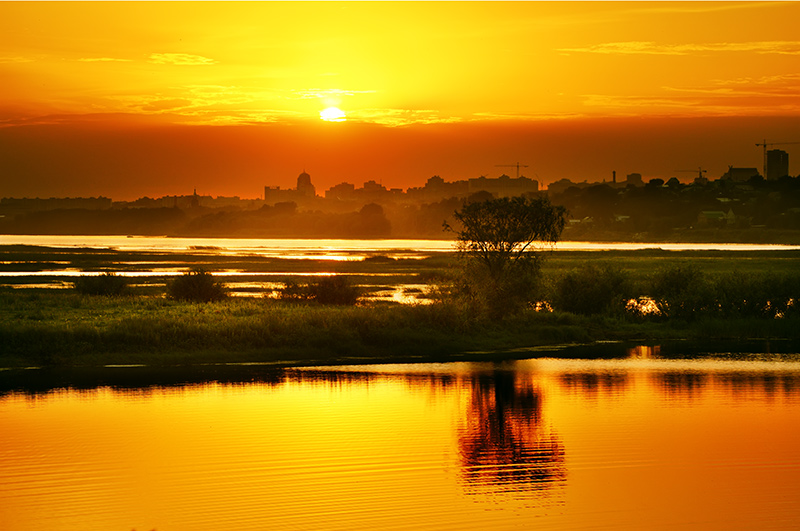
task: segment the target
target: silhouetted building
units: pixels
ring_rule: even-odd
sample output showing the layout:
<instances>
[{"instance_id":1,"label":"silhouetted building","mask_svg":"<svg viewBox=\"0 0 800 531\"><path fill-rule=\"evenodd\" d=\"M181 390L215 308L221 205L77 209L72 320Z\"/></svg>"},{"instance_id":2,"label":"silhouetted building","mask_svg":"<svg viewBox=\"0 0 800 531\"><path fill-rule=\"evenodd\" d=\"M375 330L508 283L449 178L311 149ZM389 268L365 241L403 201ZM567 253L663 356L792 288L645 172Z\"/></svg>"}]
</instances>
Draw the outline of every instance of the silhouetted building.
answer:
<instances>
[{"instance_id":1,"label":"silhouetted building","mask_svg":"<svg viewBox=\"0 0 800 531\"><path fill-rule=\"evenodd\" d=\"M766 178L769 180L776 180L782 177L789 175L789 170L788 153L782 150L776 149L767 151L767 161Z\"/></svg>"},{"instance_id":2,"label":"silhouetted building","mask_svg":"<svg viewBox=\"0 0 800 531\"><path fill-rule=\"evenodd\" d=\"M564 178L553 182L548 185L548 192L551 194L560 194L564 192L570 188L576 188L581 189L598 183L589 183L586 181L578 182L574 182L568 179Z\"/></svg>"},{"instance_id":3,"label":"silhouetted building","mask_svg":"<svg viewBox=\"0 0 800 531\"><path fill-rule=\"evenodd\" d=\"M347 182L343 182L332 187L325 192L325 199L333 199L343 201L349 201L354 199L354 195L355 185Z\"/></svg>"},{"instance_id":4,"label":"silhouetted building","mask_svg":"<svg viewBox=\"0 0 800 531\"><path fill-rule=\"evenodd\" d=\"M315 186L311 182L311 178L309 174L304 171L297 177L297 192L303 197L312 198L316 196Z\"/></svg>"},{"instance_id":5,"label":"silhouetted building","mask_svg":"<svg viewBox=\"0 0 800 531\"><path fill-rule=\"evenodd\" d=\"M760 174L756 168L735 168L730 165L727 172L721 176L721 179L726 180L730 180L736 182L745 182L755 176L757 176Z\"/></svg>"},{"instance_id":6,"label":"silhouetted building","mask_svg":"<svg viewBox=\"0 0 800 531\"><path fill-rule=\"evenodd\" d=\"M702 226L707 226L730 225L735 223L736 217L730 208L727 213L723 211L701 211L698 216L698 224Z\"/></svg>"},{"instance_id":7,"label":"silhouetted building","mask_svg":"<svg viewBox=\"0 0 800 531\"><path fill-rule=\"evenodd\" d=\"M313 200L316 196L316 190L314 186L311 182L311 178L309 174L304 171L297 177L297 188L293 189L282 189L279 187L273 187L265 186L264 191L264 200L266 204L274 204L280 202L299 202Z\"/></svg>"},{"instance_id":8,"label":"silhouetted building","mask_svg":"<svg viewBox=\"0 0 800 531\"><path fill-rule=\"evenodd\" d=\"M631 173L626 176L626 185L631 186L643 186L643 181L641 173Z\"/></svg>"},{"instance_id":9,"label":"silhouetted building","mask_svg":"<svg viewBox=\"0 0 800 531\"><path fill-rule=\"evenodd\" d=\"M538 181L522 176L513 179L509 176L504 174L496 179L492 179L482 176L478 178L469 179L468 193L471 194L482 191L490 192L497 197L507 197L520 196L526 193L533 193L538 192Z\"/></svg>"}]
</instances>

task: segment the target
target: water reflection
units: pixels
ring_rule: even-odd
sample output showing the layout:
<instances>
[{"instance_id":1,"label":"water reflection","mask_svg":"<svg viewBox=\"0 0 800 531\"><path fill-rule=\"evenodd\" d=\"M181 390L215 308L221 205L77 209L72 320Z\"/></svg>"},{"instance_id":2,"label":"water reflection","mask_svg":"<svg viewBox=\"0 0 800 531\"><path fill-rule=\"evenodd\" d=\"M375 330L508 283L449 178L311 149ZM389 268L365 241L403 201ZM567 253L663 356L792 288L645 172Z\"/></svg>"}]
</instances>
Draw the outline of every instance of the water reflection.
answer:
<instances>
[{"instance_id":1,"label":"water reflection","mask_svg":"<svg viewBox=\"0 0 800 531\"><path fill-rule=\"evenodd\" d=\"M387 365L290 369L256 365L224 365L188 368L114 367L88 370L0 371L0 526L4 529L170 529L200 531L282 529L336 530L365 529L652 529L727 529L789 528L800 522L800 485L797 481L800 404L800 364L696 359L541 359L514 362Z\"/></svg>"},{"instance_id":2,"label":"water reflection","mask_svg":"<svg viewBox=\"0 0 800 531\"><path fill-rule=\"evenodd\" d=\"M624 372L567 372L560 375L560 381L563 386L573 392L579 392L585 395L591 396L602 395L615 395L623 393L629 384L629 375Z\"/></svg>"},{"instance_id":3,"label":"water reflection","mask_svg":"<svg viewBox=\"0 0 800 531\"><path fill-rule=\"evenodd\" d=\"M708 383L710 375L707 373L688 371L670 371L653 375L654 384L659 387L664 394L669 398L684 398L691 399L698 398Z\"/></svg>"},{"instance_id":4,"label":"water reflection","mask_svg":"<svg viewBox=\"0 0 800 531\"><path fill-rule=\"evenodd\" d=\"M469 493L477 494L498 493L539 493L565 479L564 447L557 437L544 428L541 416L543 396L540 390L527 381L518 379L516 373L504 370L477 376L471 383L471 397L465 416L464 425L459 434L459 449L461 457L461 473Z\"/></svg>"},{"instance_id":5,"label":"water reflection","mask_svg":"<svg viewBox=\"0 0 800 531\"><path fill-rule=\"evenodd\" d=\"M769 401L779 398L800 398L800 376L793 372L728 371L708 372L684 370L655 373L650 376L652 382L667 399L696 400L702 398L706 391L713 389L715 394L726 396L736 401L753 400Z\"/></svg>"}]
</instances>

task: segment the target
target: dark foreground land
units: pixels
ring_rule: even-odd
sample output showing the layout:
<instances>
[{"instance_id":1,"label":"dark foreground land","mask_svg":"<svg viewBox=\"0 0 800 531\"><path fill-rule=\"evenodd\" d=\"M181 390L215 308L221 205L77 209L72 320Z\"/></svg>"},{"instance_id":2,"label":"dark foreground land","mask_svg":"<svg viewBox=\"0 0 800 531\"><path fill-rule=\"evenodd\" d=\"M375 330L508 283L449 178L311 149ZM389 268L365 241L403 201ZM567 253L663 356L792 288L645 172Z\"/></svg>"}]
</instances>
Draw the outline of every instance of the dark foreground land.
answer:
<instances>
[{"instance_id":1,"label":"dark foreground land","mask_svg":"<svg viewBox=\"0 0 800 531\"><path fill-rule=\"evenodd\" d=\"M782 310L736 304L719 302L718 290L736 281L745 284L754 279L782 279L783 292L796 290L796 284L785 280L796 278L799 254L794 251L723 252L702 251L678 252L654 251L550 252L543 266L543 300L557 300L555 289L567 274L584 271L587 262L610 271L622 272L636 295L647 295L658 272L687 265L706 280L694 285L716 297L712 304L696 300L674 315L645 315L613 308L590 314L562 310L538 311L532 308L496 320L478 315L453 299L438 296L432 287L433 304L407 305L363 302L355 306L335 306L262 297L232 298L207 304L166 299L163 286L142 284L123 296L83 295L72 289L0 288L0 367L144 365L163 366L233 363L264 363L282 366L357 363L504 359L536 356L539 351L555 356L559 346L608 342L661 343L673 341L726 344L757 341L783 345L800 345L800 321L796 298L783 295ZM366 280L377 272L392 272L397 278L381 276L378 282L439 282L453 272L455 259L452 255L438 255L427 259L401 260L385 258L324 265ZM238 265L249 271L319 268L324 266L316 262L246 259L239 257L208 257L196 259L210 269L225 269ZM120 256L106 253L98 257L86 251L73 251L87 270L122 268ZM24 253L42 263L42 249L3 249L6 258ZM764 283L739 288L763 290ZM58 261L69 264L61 249Z\"/></svg>"}]
</instances>

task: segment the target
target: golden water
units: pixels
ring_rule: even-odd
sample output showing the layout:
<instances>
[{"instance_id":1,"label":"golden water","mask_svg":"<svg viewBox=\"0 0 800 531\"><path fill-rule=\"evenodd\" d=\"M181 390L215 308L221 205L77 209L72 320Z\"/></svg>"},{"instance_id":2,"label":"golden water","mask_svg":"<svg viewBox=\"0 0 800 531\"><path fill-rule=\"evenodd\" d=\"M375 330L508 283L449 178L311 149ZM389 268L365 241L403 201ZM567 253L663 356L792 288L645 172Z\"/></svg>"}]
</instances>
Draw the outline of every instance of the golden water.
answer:
<instances>
[{"instance_id":1,"label":"golden water","mask_svg":"<svg viewBox=\"0 0 800 531\"><path fill-rule=\"evenodd\" d=\"M269 378L246 383L218 383L130 388L58 389L40 393L14 391L0 397L0 530L231 530L298 529L787 529L800 527L800 366L796 363L653 360L646 349L630 360L528 360L501 365L479 364L379 366L277 371Z\"/></svg>"}]
</instances>

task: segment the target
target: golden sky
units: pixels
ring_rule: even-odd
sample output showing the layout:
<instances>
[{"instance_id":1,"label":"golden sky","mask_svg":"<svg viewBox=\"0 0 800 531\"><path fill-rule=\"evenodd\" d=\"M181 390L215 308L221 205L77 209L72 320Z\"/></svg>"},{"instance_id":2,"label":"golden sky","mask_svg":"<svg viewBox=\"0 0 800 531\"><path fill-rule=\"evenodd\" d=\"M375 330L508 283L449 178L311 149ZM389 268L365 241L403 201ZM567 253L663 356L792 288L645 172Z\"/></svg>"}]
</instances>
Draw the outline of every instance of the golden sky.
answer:
<instances>
[{"instance_id":1,"label":"golden sky","mask_svg":"<svg viewBox=\"0 0 800 531\"><path fill-rule=\"evenodd\" d=\"M346 179L358 185L371 177L390 186L418 186L435 173L451 180L498 173L496 164L528 163L528 175L548 183L561 177L596 180L633 171L668 178L675 169L705 167L716 177L730 165L761 167L757 141L800 141L800 39L798 2L620 2L443 2L287 2L132 2L1 2L0 11L0 122L1 196L91 195L133 196L182 193L193 184L211 194L255 196L264 184L290 186L304 168L322 189ZM332 106L342 110L344 121L320 121L320 112Z\"/></svg>"}]
</instances>

